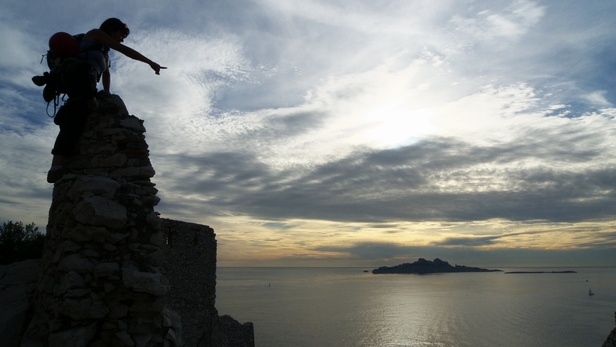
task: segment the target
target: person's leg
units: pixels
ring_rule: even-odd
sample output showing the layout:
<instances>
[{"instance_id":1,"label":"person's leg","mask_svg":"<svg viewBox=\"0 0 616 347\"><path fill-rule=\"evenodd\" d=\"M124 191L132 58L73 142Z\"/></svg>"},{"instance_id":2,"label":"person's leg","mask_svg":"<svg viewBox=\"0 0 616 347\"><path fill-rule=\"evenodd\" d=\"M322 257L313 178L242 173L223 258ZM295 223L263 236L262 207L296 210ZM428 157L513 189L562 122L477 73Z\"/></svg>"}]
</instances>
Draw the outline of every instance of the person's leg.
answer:
<instances>
[{"instance_id":1,"label":"person's leg","mask_svg":"<svg viewBox=\"0 0 616 347\"><path fill-rule=\"evenodd\" d=\"M56 153L52 158L52 163L47 175L47 179L48 183L54 183L61 178L64 174L64 167L65 157Z\"/></svg>"},{"instance_id":2,"label":"person's leg","mask_svg":"<svg viewBox=\"0 0 616 347\"><path fill-rule=\"evenodd\" d=\"M73 100L69 99L61 108L57 116L61 116L61 121L59 122L60 130L51 154L60 155L65 157L69 157L73 155L75 151L75 147L82 133L89 113L89 109L83 100Z\"/></svg>"},{"instance_id":3,"label":"person's leg","mask_svg":"<svg viewBox=\"0 0 616 347\"><path fill-rule=\"evenodd\" d=\"M61 108L56 116L58 120L56 123L60 126L60 130L52 151L53 156L52 163L52 167L48 174L48 181L53 180L54 182L62 176L64 163L67 158L73 155L76 149L76 145L82 133L89 114L96 106L96 77L90 65L85 61L75 61L66 67L62 75L64 85L65 85L69 99Z\"/></svg>"},{"instance_id":4,"label":"person's leg","mask_svg":"<svg viewBox=\"0 0 616 347\"><path fill-rule=\"evenodd\" d=\"M66 158L65 156L58 154L52 156L52 168L55 167L59 167L64 165Z\"/></svg>"},{"instance_id":5,"label":"person's leg","mask_svg":"<svg viewBox=\"0 0 616 347\"><path fill-rule=\"evenodd\" d=\"M88 112L86 107L79 107L78 102L70 100L63 105L56 116L60 116L58 123L60 129L52 150L53 157L51 167L48 173L47 179L49 183L53 183L61 178L64 173L64 166L66 159L74 155L76 149L76 145L83 131Z\"/></svg>"}]
</instances>

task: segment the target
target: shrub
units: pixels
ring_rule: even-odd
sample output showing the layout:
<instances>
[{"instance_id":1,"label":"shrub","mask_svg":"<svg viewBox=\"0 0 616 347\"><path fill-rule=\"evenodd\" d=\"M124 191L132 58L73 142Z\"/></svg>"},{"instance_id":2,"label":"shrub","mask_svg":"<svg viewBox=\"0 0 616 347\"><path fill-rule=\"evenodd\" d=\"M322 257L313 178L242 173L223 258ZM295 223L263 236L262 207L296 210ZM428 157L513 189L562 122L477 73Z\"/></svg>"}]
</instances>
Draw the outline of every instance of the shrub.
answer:
<instances>
[{"instance_id":1,"label":"shrub","mask_svg":"<svg viewBox=\"0 0 616 347\"><path fill-rule=\"evenodd\" d=\"M21 222L14 222L10 221L0 226L0 264L9 264L18 261L41 258L45 241L45 235L38 231L38 227L33 223L25 225Z\"/></svg>"}]
</instances>

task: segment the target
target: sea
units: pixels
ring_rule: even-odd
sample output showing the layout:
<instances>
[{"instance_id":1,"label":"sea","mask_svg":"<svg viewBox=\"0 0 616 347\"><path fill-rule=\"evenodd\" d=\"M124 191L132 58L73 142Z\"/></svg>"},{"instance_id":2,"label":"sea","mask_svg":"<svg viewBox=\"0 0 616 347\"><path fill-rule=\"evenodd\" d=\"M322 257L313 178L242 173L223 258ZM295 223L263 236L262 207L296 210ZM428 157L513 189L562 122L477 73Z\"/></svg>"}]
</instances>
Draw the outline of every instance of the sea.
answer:
<instances>
[{"instance_id":1,"label":"sea","mask_svg":"<svg viewBox=\"0 0 616 347\"><path fill-rule=\"evenodd\" d=\"M499 268L505 271L558 271L573 270L577 273L506 274L502 272L433 274L425 275L401 274L374 274L363 268L262 268L218 267L217 272L217 290L216 307L221 315L227 314L241 322L253 322L256 347L316 347L455 346L470 346L577 347L600 346L615 326L616 296L616 267L540 268Z\"/></svg>"}]
</instances>

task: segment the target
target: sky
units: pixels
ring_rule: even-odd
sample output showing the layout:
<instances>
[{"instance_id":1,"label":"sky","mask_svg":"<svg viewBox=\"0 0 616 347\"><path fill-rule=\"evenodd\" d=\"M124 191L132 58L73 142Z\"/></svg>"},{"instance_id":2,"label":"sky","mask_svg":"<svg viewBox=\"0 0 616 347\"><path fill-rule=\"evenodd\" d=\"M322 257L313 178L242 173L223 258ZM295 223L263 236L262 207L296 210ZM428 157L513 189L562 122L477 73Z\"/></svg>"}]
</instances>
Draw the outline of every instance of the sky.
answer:
<instances>
[{"instance_id":1,"label":"sky","mask_svg":"<svg viewBox=\"0 0 616 347\"><path fill-rule=\"evenodd\" d=\"M50 36L59 30L77 34L97 27L108 17L118 17L129 25L131 33L124 43L167 68L157 77L148 66L116 52L111 55L111 92L121 96L130 113L144 120L160 203L156 208L161 217L208 225L217 231L219 266L355 266L368 268L436 258L467 266L616 266L616 78L616 2L609 0L583 1L414 0L366 1L334 0L151 0L88 2L78 1L0 0L0 199L0 221L34 222L44 232L53 188L45 180L51 159L50 151L59 129L46 114L42 91L29 80L47 69L40 63Z\"/></svg>"}]
</instances>

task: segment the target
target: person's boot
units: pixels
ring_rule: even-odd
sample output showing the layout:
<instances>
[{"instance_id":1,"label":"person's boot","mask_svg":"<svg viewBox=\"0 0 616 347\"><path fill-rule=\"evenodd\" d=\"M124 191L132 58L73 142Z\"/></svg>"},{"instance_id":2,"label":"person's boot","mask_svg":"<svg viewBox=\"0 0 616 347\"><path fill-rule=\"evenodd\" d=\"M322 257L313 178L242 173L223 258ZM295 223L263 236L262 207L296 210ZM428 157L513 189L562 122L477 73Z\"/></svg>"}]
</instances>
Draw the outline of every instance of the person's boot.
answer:
<instances>
[{"instance_id":1,"label":"person's boot","mask_svg":"<svg viewBox=\"0 0 616 347\"><path fill-rule=\"evenodd\" d=\"M48 172L47 177L47 182L50 183L54 183L61 179L62 178L64 174L64 170L63 166L59 166L53 165Z\"/></svg>"},{"instance_id":2,"label":"person's boot","mask_svg":"<svg viewBox=\"0 0 616 347\"><path fill-rule=\"evenodd\" d=\"M46 72L41 76L36 76L32 77L32 79L33 83L40 87L48 83L49 79L49 74L50 73Z\"/></svg>"}]
</instances>

